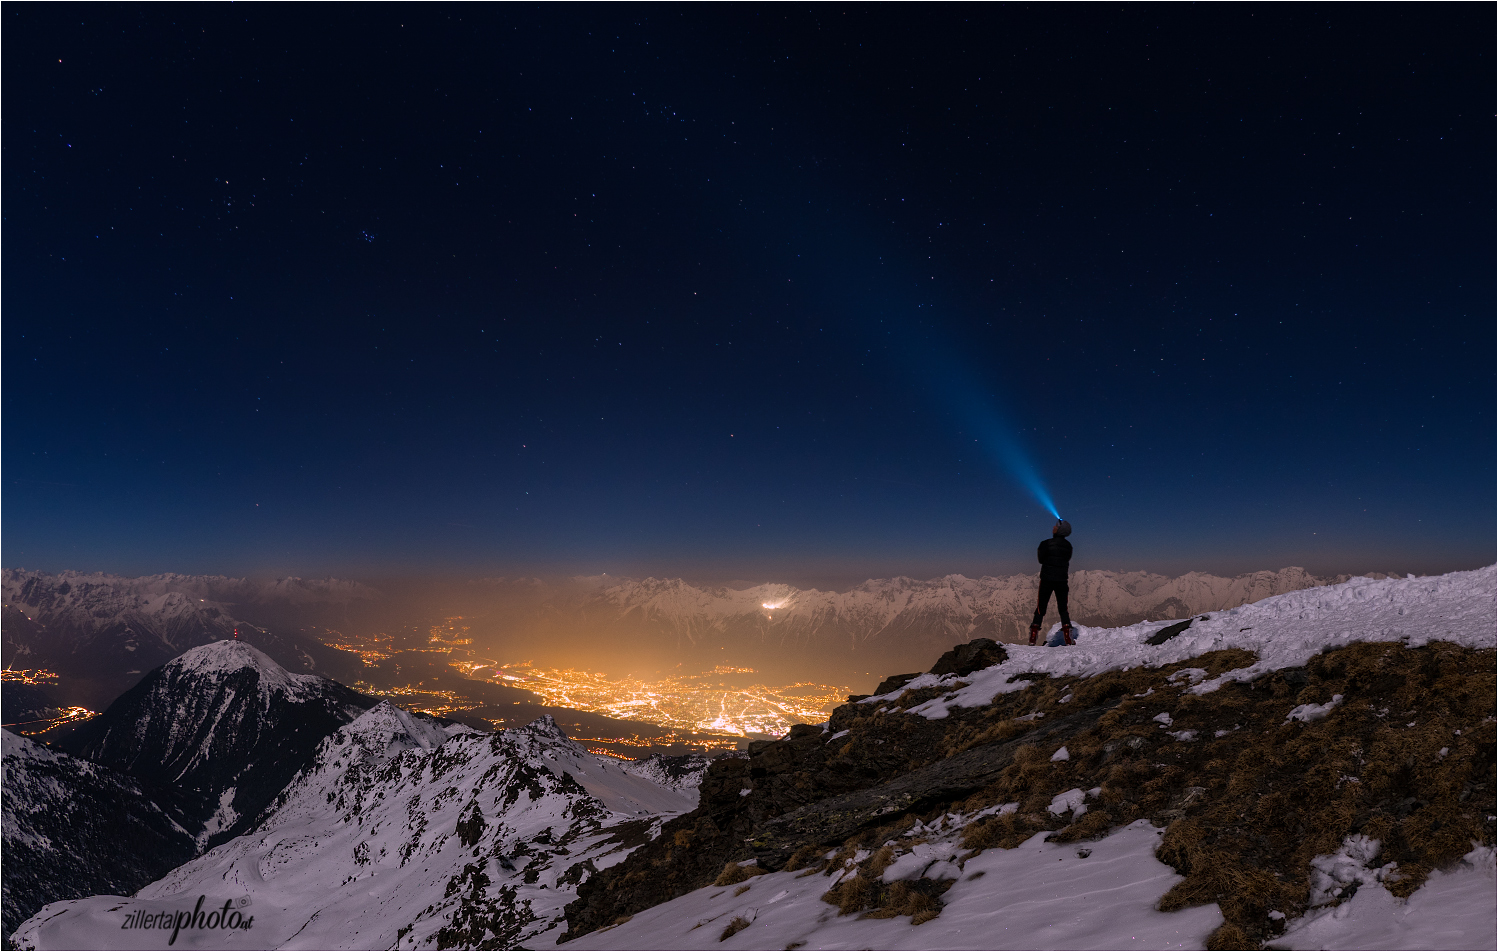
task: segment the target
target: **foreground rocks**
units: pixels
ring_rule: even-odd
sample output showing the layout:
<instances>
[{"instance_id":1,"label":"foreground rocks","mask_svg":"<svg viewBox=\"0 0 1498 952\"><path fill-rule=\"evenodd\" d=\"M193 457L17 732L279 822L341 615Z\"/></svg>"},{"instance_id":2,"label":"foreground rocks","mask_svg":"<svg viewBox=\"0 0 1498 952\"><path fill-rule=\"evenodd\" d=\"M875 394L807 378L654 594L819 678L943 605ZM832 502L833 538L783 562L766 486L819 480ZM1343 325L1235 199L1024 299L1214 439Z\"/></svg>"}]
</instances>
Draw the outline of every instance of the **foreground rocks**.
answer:
<instances>
[{"instance_id":1,"label":"foreground rocks","mask_svg":"<svg viewBox=\"0 0 1498 952\"><path fill-rule=\"evenodd\" d=\"M951 692L992 648L963 645L941 659L955 678L933 688L905 691L896 702L850 703L837 708L826 728L798 725L784 739L750 745L749 757L716 761L703 781L699 808L664 825L661 837L584 883L568 909L569 939L719 880L728 865L752 861L757 869L861 870L823 897L847 914L939 916L941 885L922 881L884 885L879 872L919 842L920 825L941 817L965 817L964 848L1012 848L1041 830L1062 841L1087 840L1144 817L1167 829L1158 856L1186 877L1161 900L1162 909L1217 902L1227 920L1211 944L1229 948L1271 939L1281 922L1306 910L1311 858L1336 851L1351 834L1372 837L1382 845L1376 862L1397 864L1389 889L1408 896L1432 870L1494 840L1494 653L1438 643L1415 649L1389 643L1364 643L1319 655L1307 665L1197 695L1190 685L1257 659L1242 649L1217 650L1177 664L1077 678L1037 678L1025 688L932 721L908 709ZM1062 796L1076 801L1057 811Z\"/></svg>"}]
</instances>

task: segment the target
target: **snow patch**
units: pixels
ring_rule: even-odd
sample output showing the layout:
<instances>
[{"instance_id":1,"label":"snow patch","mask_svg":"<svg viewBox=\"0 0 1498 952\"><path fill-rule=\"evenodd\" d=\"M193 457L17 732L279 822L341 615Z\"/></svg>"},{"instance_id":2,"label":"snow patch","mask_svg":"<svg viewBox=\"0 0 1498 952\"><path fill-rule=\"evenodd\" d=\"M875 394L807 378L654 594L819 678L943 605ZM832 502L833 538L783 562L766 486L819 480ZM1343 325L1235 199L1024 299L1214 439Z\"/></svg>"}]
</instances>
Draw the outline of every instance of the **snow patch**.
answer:
<instances>
[{"instance_id":1,"label":"snow patch","mask_svg":"<svg viewBox=\"0 0 1498 952\"><path fill-rule=\"evenodd\" d=\"M1340 705L1344 696L1336 693L1331 700L1323 704L1306 704L1298 705L1289 712L1286 718L1287 723L1297 721L1307 723L1325 718L1334 708Z\"/></svg>"}]
</instances>

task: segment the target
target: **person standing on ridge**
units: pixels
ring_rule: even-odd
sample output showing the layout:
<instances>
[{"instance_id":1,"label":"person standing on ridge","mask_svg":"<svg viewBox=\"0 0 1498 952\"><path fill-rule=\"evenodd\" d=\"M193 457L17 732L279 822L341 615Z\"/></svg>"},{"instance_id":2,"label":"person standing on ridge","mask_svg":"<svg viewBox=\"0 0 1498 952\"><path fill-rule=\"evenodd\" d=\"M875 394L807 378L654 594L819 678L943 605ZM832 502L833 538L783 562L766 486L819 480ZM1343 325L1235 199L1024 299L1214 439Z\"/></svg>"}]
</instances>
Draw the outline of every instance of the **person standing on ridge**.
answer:
<instances>
[{"instance_id":1,"label":"person standing on ridge","mask_svg":"<svg viewBox=\"0 0 1498 952\"><path fill-rule=\"evenodd\" d=\"M1029 631L1029 645L1035 645L1051 595L1055 594L1062 625L1061 632L1066 645L1075 645L1068 609L1068 568L1073 549L1065 537L1071 534L1072 528L1066 520L1058 519L1052 531L1052 537L1041 542L1037 552L1038 560L1041 565L1039 594L1036 610Z\"/></svg>"}]
</instances>

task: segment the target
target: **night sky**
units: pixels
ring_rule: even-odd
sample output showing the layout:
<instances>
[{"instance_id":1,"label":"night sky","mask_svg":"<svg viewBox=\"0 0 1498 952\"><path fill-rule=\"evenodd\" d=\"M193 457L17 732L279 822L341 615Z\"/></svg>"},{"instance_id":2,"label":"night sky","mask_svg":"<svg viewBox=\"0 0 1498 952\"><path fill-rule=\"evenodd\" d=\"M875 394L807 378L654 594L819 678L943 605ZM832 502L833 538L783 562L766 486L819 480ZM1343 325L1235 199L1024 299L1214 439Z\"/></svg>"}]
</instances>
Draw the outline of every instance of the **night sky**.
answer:
<instances>
[{"instance_id":1,"label":"night sky","mask_svg":"<svg viewBox=\"0 0 1498 952\"><path fill-rule=\"evenodd\" d=\"M843 585L869 576L1027 573L1052 520L1028 482L1040 485L1076 527L1074 569L1237 572L1301 565L1319 573L1469 569L1495 561L1493 5L949 6L96 6L13 4L4 8L3 564L140 573L407 575L619 574Z\"/></svg>"}]
</instances>

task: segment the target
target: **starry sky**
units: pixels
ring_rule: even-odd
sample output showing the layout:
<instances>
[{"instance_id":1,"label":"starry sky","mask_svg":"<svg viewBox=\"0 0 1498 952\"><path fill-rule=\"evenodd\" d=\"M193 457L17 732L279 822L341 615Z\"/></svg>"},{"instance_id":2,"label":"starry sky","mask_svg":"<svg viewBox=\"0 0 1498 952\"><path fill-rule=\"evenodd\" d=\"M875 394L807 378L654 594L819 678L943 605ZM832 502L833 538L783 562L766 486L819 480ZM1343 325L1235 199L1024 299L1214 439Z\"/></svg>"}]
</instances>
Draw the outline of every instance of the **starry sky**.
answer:
<instances>
[{"instance_id":1,"label":"starry sky","mask_svg":"<svg viewBox=\"0 0 1498 952\"><path fill-rule=\"evenodd\" d=\"M1318 573L1471 569L1495 561L1493 6L1489 5L927 6L6 6L4 28L3 564L50 570L381 576L615 574L843 585L868 577L1028 573L1051 524L1044 493L1075 526L1073 568L1234 573L1300 564Z\"/></svg>"}]
</instances>

